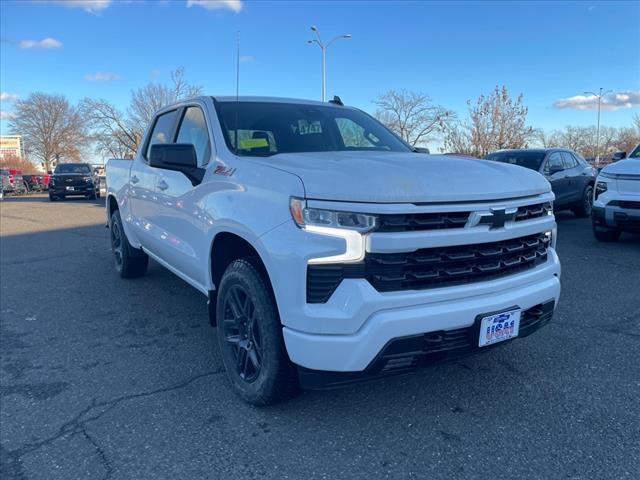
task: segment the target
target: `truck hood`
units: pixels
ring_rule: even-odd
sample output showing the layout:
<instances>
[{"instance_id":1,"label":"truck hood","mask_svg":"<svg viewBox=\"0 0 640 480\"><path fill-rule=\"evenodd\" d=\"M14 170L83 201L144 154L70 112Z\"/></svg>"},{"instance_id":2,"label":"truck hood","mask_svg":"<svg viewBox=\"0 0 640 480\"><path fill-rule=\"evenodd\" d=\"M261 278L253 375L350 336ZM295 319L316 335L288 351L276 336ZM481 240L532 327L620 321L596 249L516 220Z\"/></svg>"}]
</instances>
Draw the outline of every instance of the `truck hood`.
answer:
<instances>
[{"instance_id":1,"label":"truck hood","mask_svg":"<svg viewBox=\"0 0 640 480\"><path fill-rule=\"evenodd\" d=\"M416 203L495 200L535 195L550 191L550 185L544 177L535 171L512 165L491 161L452 156L411 153L354 151L343 152L289 153L265 158L272 166L299 176L303 182L307 198L314 199L356 202L389 203Z\"/></svg>"}]
</instances>

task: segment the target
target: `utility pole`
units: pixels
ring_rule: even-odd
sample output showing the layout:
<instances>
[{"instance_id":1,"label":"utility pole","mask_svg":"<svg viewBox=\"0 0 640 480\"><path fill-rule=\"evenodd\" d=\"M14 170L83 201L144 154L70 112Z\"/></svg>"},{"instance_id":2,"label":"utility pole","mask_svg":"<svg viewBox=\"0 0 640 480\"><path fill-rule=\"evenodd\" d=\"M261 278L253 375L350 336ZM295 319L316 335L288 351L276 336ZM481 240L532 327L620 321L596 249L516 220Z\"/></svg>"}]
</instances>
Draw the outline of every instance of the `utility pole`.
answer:
<instances>
[{"instance_id":1,"label":"utility pole","mask_svg":"<svg viewBox=\"0 0 640 480\"><path fill-rule=\"evenodd\" d=\"M324 102L326 99L326 51L329 46L336 40L341 39L347 39L351 38L351 34L347 34L339 35L331 39L328 43L324 44L321 39L318 29L314 25L309 28L316 34L317 38L318 39L308 40L307 43L317 43L321 49L322 53L322 101Z\"/></svg>"},{"instance_id":2,"label":"utility pole","mask_svg":"<svg viewBox=\"0 0 640 480\"><path fill-rule=\"evenodd\" d=\"M597 122L596 145L596 152L595 163L598 167L600 158L599 155L599 139L600 121L601 101L602 97L608 94L613 92L613 90L609 90L603 93L603 89L601 86L599 89L599 94L592 92L583 92L587 95L592 95L598 98Z\"/></svg>"}]
</instances>

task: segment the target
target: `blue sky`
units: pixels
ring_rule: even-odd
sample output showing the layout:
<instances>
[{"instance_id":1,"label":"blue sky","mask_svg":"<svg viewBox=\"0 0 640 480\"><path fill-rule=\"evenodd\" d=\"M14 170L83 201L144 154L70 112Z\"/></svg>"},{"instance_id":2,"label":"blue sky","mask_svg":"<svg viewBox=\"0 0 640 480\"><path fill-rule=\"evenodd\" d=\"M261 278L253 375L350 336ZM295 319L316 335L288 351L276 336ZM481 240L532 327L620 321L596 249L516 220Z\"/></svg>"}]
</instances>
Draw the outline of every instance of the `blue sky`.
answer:
<instances>
[{"instance_id":1,"label":"blue sky","mask_svg":"<svg viewBox=\"0 0 640 480\"><path fill-rule=\"evenodd\" d=\"M219 3L180 0L151 2L95 0L65 1L1 1L0 88L3 95L1 129L5 133L14 97L26 98L33 91L64 94L74 103L85 96L106 98L125 109L132 90L152 81L167 81L171 70L184 65L188 82L202 86L207 94L235 94L235 46L237 30L241 37L241 94L320 98L321 58L319 47L305 43L313 36L308 26L316 24L325 40L342 33L352 33L353 39L336 41L327 52L327 96L339 94L345 102L373 112L372 100L385 90L402 88L427 92L436 102L464 116L467 101L490 91L497 84L505 84L513 94L523 93L529 109L529 124L550 130L570 125L595 125L596 114L588 100L579 97L585 90L612 89L622 94L603 111L602 125L630 127L633 114L640 111L640 2L479 2L463 3L411 2L308 2L230 1ZM566 108L553 107L562 98Z\"/></svg>"}]
</instances>

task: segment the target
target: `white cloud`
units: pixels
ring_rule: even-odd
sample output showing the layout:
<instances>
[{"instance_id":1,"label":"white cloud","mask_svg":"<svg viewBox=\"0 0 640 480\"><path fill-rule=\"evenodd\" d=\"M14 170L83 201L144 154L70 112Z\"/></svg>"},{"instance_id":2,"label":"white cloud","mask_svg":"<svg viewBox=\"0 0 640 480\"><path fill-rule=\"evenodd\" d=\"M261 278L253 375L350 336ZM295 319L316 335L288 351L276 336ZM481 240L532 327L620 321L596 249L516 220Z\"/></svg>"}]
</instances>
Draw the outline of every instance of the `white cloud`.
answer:
<instances>
[{"instance_id":1,"label":"white cloud","mask_svg":"<svg viewBox=\"0 0 640 480\"><path fill-rule=\"evenodd\" d=\"M242 55L244 56L240 56L240 62L243 63L248 63L253 62L256 60L254 56L250 55Z\"/></svg>"},{"instance_id":2,"label":"white cloud","mask_svg":"<svg viewBox=\"0 0 640 480\"><path fill-rule=\"evenodd\" d=\"M242 10L243 4L241 0L187 0L187 7L189 8L193 6L199 6L208 10L215 10L228 9L238 13Z\"/></svg>"},{"instance_id":3,"label":"white cloud","mask_svg":"<svg viewBox=\"0 0 640 480\"><path fill-rule=\"evenodd\" d=\"M110 72L97 72L92 74L88 74L84 76L84 79L88 81L113 81L121 79L118 74Z\"/></svg>"},{"instance_id":4,"label":"white cloud","mask_svg":"<svg viewBox=\"0 0 640 480\"><path fill-rule=\"evenodd\" d=\"M38 48L47 49L56 48L60 48L64 45L58 40L50 37L40 40L23 40L18 43L19 48L25 49Z\"/></svg>"},{"instance_id":5,"label":"white cloud","mask_svg":"<svg viewBox=\"0 0 640 480\"><path fill-rule=\"evenodd\" d=\"M601 110L612 111L624 108L631 108L640 106L640 90L627 90L608 94L602 97L601 104ZM554 102L554 107L561 109L597 110L598 106L598 98L592 95L578 95L561 99Z\"/></svg>"},{"instance_id":6,"label":"white cloud","mask_svg":"<svg viewBox=\"0 0 640 480\"><path fill-rule=\"evenodd\" d=\"M7 120L12 118L16 115L12 112L1 110L0 110L0 119L3 120Z\"/></svg>"},{"instance_id":7,"label":"white cloud","mask_svg":"<svg viewBox=\"0 0 640 480\"><path fill-rule=\"evenodd\" d=\"M62 5L71 8L81 8L86 11L94 14L99 12L107 8L112 4L112 0L54 0L54 3Z\"/></svg>"},{"instance_id":8,"label":"white cloud","mask_svg":"<svg viewBox=\"0 0 640 480\"><path fill-rule=\"evenodd\" d=\"M1 92L0 95L0 101L5 102L11 102L17 100L19 97L19 95L6 92Z\"/></svg>"}]
</instances>

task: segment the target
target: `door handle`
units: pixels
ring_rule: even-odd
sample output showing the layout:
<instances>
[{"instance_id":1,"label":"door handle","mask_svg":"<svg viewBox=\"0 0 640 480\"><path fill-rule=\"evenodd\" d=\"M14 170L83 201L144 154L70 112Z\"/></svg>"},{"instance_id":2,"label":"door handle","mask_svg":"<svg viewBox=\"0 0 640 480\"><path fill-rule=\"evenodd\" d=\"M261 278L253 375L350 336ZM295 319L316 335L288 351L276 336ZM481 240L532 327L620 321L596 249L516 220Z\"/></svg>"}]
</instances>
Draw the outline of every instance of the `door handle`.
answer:
<instances>
[{"instance_id":1,"label":"door handle","mask_svg":"<svg viewBox=\"0 0 640 480\"><path fill-rule=\"evenodd\" d=\"M134 176L131 177L130 180L131 183L134 184L138 183L139 181L138 177L134 175Z\"/></svg>"},{"instance_id":2,"label":"door handle","mask_svg":"<svg viewBox=\"0 0 640 480\"><path fill-rule=\"evenodd\" d=\"M169 186L164 180L160 180L160 181L158 184L158 188L163 191L169 188Z\"/></svg>"}]
</instances>

